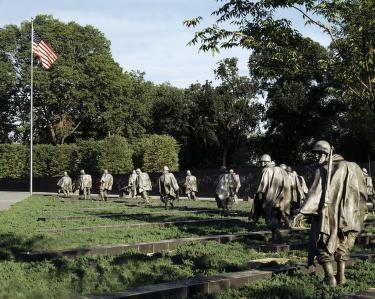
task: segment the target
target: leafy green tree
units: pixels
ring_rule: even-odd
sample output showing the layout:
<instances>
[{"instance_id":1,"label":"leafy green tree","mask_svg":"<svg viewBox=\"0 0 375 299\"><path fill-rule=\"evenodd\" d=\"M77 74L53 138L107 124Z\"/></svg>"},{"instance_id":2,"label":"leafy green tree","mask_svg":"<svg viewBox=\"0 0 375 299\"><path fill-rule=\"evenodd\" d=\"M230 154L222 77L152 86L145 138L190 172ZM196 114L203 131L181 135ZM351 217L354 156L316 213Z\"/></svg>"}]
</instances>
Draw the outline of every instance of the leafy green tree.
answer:
<instances>
[{"instance_id":1,"label":"leafy green tree","mask_svg":"<svg viewBox=\"0 0 375 299\"><path fill-rule=\"evenodd\" d=\"M179 171L179 160L178 156L180 147L176 140L172 137L167 135L152 135L148 137L143 139L144 152L143 157L143 170L150 172L160 172L165 165L168 166L171 171Z\"/></svg>"},{"instance_id":2,"label":"leafy green tree","mask_svg":"<svg viewBox=\"0 0 375 299\"><path fill-rule=\"evenodd\" d=\"M375 79L373 55L374 51L375 9L372 0L262 0L258 1L246 0L225 0L220 8L212 13L218 18L213 25L196 32L191 44L200 44L200 49L217 51L221 48L241 47L251 50L249 62L249 66L252 77L258 84L258 89L266 95L273 95L267 101L272 109L281 105L270 103L281 98L286 99L285 94L296 95L302 102L307 99L310 103L303 106L314 106L315 101L321 102L313 112L321 115L311 115L310 123L315 118L320 118L320 125L325 123L322 133L319 137L329 136L339 149L346 153L352 153L351 158L363 159L362 155L374 151L373 120L375 116L373 86ZM332 39L329 48L324 48L304 37L293 26L292 19L278 17L277 12L287 10L297 12L305 19L307 24L312 25L326 33ZM202 21L200 17L185 21L186 26L196 26ZM360 140L361 150L354 149L347 146L354 141ZM279 131L286 137L295 133L291 126L287 131ZM271 119L267 133L271 133L274 126ZM322 109L327 105L331 107L326 109L332 113L328 116ZM289 97L287 106L291 108L294 100ZM290 148L285 142L284 157ZM302 85L305 100L301 100ZM329 120L338 116L334 124ZM276 114L270 110L269 116Z\"/></svg>"}]
</instances>

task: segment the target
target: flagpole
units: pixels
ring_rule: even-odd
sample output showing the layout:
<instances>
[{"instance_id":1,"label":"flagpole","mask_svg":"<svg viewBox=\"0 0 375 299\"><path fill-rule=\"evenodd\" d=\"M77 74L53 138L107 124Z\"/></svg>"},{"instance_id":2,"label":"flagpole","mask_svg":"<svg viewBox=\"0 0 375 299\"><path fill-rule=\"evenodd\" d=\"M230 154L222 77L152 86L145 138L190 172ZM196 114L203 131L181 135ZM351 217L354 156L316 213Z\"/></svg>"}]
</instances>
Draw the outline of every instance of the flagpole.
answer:
<instances>
[{"instance_id":1,"label":"flagpole","mask_svg":"<svg viewBox=\"0 0 375 299\"><path fill-rule=\"evenodd\" d=\"M30 73L31 77L30 100L30 197L33 193L33 38L34 34L33 25L33 19L31 19L31 62Z\"/></svg>"}]
</instances>

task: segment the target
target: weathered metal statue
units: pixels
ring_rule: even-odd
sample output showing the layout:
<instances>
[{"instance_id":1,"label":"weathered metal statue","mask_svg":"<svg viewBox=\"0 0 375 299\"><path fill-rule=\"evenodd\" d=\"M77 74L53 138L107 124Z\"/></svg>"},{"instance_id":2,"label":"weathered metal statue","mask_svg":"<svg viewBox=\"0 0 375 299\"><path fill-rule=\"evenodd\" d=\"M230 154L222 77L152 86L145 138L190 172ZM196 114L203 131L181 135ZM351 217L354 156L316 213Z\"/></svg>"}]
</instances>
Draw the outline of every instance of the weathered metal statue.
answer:
<instances>
[{"instance_id":1,"label":"weathered metal statue","mask_svg":"<svg viewBox=\"0 0 375 299\"><path fill-rule=\"evenodd\" d=\"M80 194L83 194L85 200L90 198L91 195L92 181L91 175L87 174L86 174L84 170L82 170L81 169L80 174L78 181L79 190Z\"/></svg>"},{"instance_id":2,"label":"weathered metal statue","mask_svg":"<svg viewBox=\"0 0 375 299\"><path fill-rule=\"evenodd\" d=\"M137 193L137 189L136 185L137 175L136 170L133 170L129 177L128 182L128 184L126 188L128 190L129 194L129 195L132 199L136 197Z\"/></svg>"},{"instance_id":3,"label":"weathered metal statue","mask_svg":"<svg viewBox=\"0 0 375 299\"><path fill-rule=\"evenodd\" d=\"M280 229L283 223L288 227L291 225L288 217L290 213L290 203L291 199L290 184L290 180L286 172L286 171L275 165L271 158L268 154L264 154L260 159L261 166L263 167L260 177L257 190L255 196L253 208L251 216L254 222L257 222L260 216L264 215L267 226L272 232L272 241L276 243L283 241L280 231Z\"/></svg>"},{"instance_id":4,"label":"weathered metal statue","mask_svg":"<svg viewBox=\"0 0 375 299\"><path fill-rule=\"evenodd\" d=\"M159 178L158 182L160 198L163 203L164 203L165 207L166 209L169 201L170 206L174 208L173 202L175 199L179 197L179 186L176 179L167 166L163 166L163 173Z\"/></svg>"},{"instance_id":5,"label":"weathered metal statue","mask_svg":"<svg viewBox=\"0 0 375 299\"><path fill-rule=\"evenodd\" d=\"M141 195L142 199L143 199L145 204L149 204L150 203L149 200L148 192L152 190L152 184L148 174L146 172L142 172L139 168L137 169L136 170L136 174L137 176L135 181L136 191L136 195Z\"/></svg>"},{"instance_id":6,"label":"weathered metal statue","mask_svg":"<svg viewBox=\"0 0 375 299\"><path fill-rule=\"evenodd\" d=\"M184 185L185 189L185 192L189 200L196 200L196 193L198 192L197 185L197 180L195 176L191 175L191 173L189 169L186 173L187 174Z\"/></svg>"},{"instance_id":7,"label":"weathered metal statue","mask_svg":"<svg viewBox=\"0 0 375 299\"><path fill-rule=\"evenodd\" d=\"M294 213L300 209L303 202L308 191L307 188L306 184L303 178L304 177L298 176L298 175L289 165L287 168L287 173L290 180L291 200L291 206L290 215L294 215L296 214Z\"/></svg>"},{"instance_id":8,"label":"weathered metal statue","mask_svg":"<svg viewBox=\"0 0 375 299\"><path fill-rule=\"evenodd\" d=\"M108 170L104 170L104 171L101 178L100 183L99 189L100 193L100 200L102 200L107 201L108 197L108 192L112 190L113 180L113 176L110 174L109 174Z\"/></svg>"},{"instance_id":9,"label":"weathered metal statue","mask_svg":"<svg viewBox=\"0 0 375 299\"><path fill-rule=\"evenodd\" d=\"M73 188L72 183L72 179L69 177L67 172L64 172L64 174L62 178L57 182L58 190L58 196L62 190L64 197L69 197L70 195L70 191L71 193Z\"/></svg>"},{"instance_id":10,"label":"weathered metal statue","mask_svg":"<svg viewBox=\"0 0 375 299\"><path fill-rule=\"evenodd\" d=\"M236 173L235 173L233 169L230 169L229 173L233 176L233 178L235 186L233 199L234 201L230 203L230 206L234 203L238 201L238 193L241 186L241 183L239 175Z\"/></svg>"},{"instance_id":11,"label":"weathered metal statue","mask_svg":"<svg viewBox=\"0 0 375 299\"><path fill-rule=\"evenodd\" d=\"M368 173L367 169L365 168L362 169L362 170L364 174L366 183L367 190L368 196L368 201L373 203L373 206L375 206L375 195L373 183L372 178Z\"/></svg>"},{"instance_id":12,"label":"weathered metal statue","mask_svg":"<svg viewBox=\"0 0 375 299\"><path fill-rule=\"evenodd\" d=\"M308 264L313 266L315 257L323 267L325 275L325 283L332 286L346 283L345 273L345 264L349 257L349 253L354 244L356 237L362 228L366 210L367 193L365 179L361 169L356 163L345 161L341 155L333 154L333 148L327 141L317 141L312 150L315 155L318 166L315 173L314 181L309 191L308 196L298 215L294 218L294 223L297 227L306 215L311 216L310 244ZM332 264L335 260L337 264L337 274L335 278Z\"/></svg>"},{"instance_id":13,"label":"weathered metal statue","mask_svg":"<svg viewBox=\"0 0 375 299\"><path fill-rule=\"evenodd\" d=\"M216 183L215 195L215 199L217 203L218 208L222 210L223 215L227 215L229 210L230 205L234 202L235 198L235 194L236 186L235 178L233 174L227 172L227 170L225 167L221 167L220 172L221 170L221 174L220 174Z\"/></svg>"}]
</instances>

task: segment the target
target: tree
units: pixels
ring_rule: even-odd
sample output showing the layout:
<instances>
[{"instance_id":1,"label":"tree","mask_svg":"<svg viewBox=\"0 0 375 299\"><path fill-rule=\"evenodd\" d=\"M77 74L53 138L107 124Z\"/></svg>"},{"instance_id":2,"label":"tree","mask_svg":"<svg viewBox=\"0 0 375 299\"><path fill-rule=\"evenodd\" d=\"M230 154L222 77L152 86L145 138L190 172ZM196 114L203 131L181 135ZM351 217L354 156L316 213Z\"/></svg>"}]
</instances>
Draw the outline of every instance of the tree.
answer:
<instances>
[{"instance_id":1,"label":"tree","mask_svg":"<svg viewBox=\"0 0 375 299\"><path fill-rule=\"evenodd\" d=\"M228 0L218 9L212 13L218 17L213 25L196 32L191 44L200 43L200 49L217 51L221 48L242 47L251 50L249 64L251 75L259 83L258 88L266 95L275 88L274 82L288 84L293 80L303 84L307 90L317 82L323 90L319 98L322 103L332 101L332 105L340 106L341 111L333 110L331 117L341 115L336 123L327 122L323 132L332 131L328 135L335 139L330 140L345 152L351 152L351 149L344 146L348 140L362 139L361 155L366 152L365 147L371 146L374 152L375 137L371 133L374 128L373 120L375 116L373 85L375 81L374 54L375 7L372 0L262 0L258 1L244 0ZM290 19L278 18L276 12L282 9L285 15L285 10L292 10L297 12L305 19L307 24L315 26L326 33L331 39L331 45L326 49L322 47L318 56L317 46L294 28ZM197 26L202 19L200 17L185 21L186 26ZM308 74L312 70L318 71L308 81L304 80L304 73ZM313 49L310 59L305 47Z\"/></svg>"},{"instance_id":2,"label":"tree","mask_svg":"<svg viewBox=\"0 0 375 299\"><path fill-rule=\"evenodd\" d=\"M34 67L34 98L35 130L37 142L49 141L55 144L63 144L71 135L84 136L89 134L80 130L85 123L85 130L97 127L97 121L102 122L101 112L105 109L110 109L104 104L110 100L114 102L123 98L123 73L118 64L113 61L110 51L110 43L100 31L90 26L81 26L73 22L65 24L49 16L40 15L35 18L34 27L45 41L49 42L58 54L58 58L50 70L43 70L37 58ZM19 28L13 25L6 26L0 30L0 38L2 53L4 62L11 71L7 83L17 87L10 90L12 94L6 96L14 102L18 110L18 120L24 129L20 132L24 141L27 137L28 125L30 81L30 22L25 21Z\"/></svg>"}]
</instances>

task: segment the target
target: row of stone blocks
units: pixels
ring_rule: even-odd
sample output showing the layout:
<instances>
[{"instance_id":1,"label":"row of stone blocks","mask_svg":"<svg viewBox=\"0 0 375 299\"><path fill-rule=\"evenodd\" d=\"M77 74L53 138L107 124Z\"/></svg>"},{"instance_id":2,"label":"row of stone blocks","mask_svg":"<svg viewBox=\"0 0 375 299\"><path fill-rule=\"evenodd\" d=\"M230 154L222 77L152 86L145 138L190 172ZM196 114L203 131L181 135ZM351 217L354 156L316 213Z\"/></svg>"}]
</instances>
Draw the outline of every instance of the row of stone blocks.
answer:
<instances>
[{"instance_id":1,"label":"row of stone blocks","mask_svg":"<svg viewBox=\"0 0 375 299\"><path fill-rule=\"evenodd\" d=\"M25 252L18 254L17 258L26 261L31 261L49 259L55 259L63 256L74 257L88 255L119 255L129 251L138 251L145 254L152 254L157 252L174 250L180 245L187 242L201 242L213 240L223 243L246 238L253 240L263 240L272 233L269 231L258 231L254 232L240 233L235 234L215 235L165 240L151 242L147 242L128 244L121 244L102 246L97 246L86 248L80 248L52 251L30 252ZM301 242L294 244L266 244L264 248L259 248L263 251L286 251L292 249L304 248L306 246L306 242ZM375 239L375 234L369 233L363 233L358 236L356 241L360 244L368 244ZM291 231L307 231L307 229L294 229L292 230L281 230L282 234L286 235Z\"/></svg>"},{"instance_id":2,"label":"row of stone blocks","mask_svg":"<svg viewBox=\"0 0 375 299\"><path fill-rule=\"evenodd\" d=\"M271 267L260 270L252 270L237 272L227 273L211 277L201 278L195 278L172 282L161 283L157 284L133 288L132 289L113 293L105 295L94 295L81 297L81 299L120 299L124 298L131 299L147 299L170 298L189 298L197 294L213 294L227 288L238 288L249 284L257 280L270 278L276 273L282 273L293 272L298 268L289 266L285 266L283 267Z\"/></svg>"},{"instance_id":3,"label":"row of stone blocks","mask_svg":"<svg viewBox=\"0 0 375 299\"><path fill-rule=\"evenodd\" d=\"M259 269L236 272L227 273L210 277L202 278L195 278L178 281L168 282L132 288L127 290L101 295L82 296L80 299L142 299L179 298L183 299L191 297L198 294L214 294L222 290L229 288L239 288L250 284L258 280L270 278L274 275L281 273L292 274L290 273L301 272L314 273L323 271L321 266L306 268L308 267L302 265L296 266L281 265L283 266L262 267ZM352 255L348 265L352 265L359 260L373 259L375 254L365 254L363 255ZM366 297L356 297L355 295L346 297L346 299L355 298L368 298Z\"/></svg>"}]
</instances>

